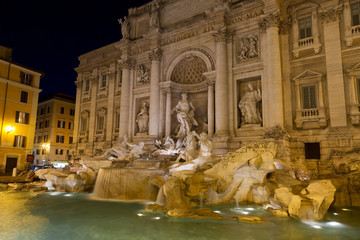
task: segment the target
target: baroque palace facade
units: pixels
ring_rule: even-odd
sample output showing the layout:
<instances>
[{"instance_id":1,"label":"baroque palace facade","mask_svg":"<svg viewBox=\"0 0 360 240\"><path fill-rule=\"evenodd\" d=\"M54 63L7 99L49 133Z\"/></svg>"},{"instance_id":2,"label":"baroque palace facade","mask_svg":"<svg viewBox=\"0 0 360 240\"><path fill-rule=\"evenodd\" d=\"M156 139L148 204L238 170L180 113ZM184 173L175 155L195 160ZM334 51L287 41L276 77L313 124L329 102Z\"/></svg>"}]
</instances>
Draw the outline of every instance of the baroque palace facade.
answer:
<instances>
[{"instance_id":1,"label":"baroque palace facade","mask_svg":"<svg viewBox=\"0 0 360 240\"><path fill-rule=\"evenodd\" d=\"M78 74L75 119L74 140L77 152L91 155L102 149L110 148L116 140L126 135L134 142L144 141L150 143L159 138L176 135L179 130L179 123L176 106L182 101L190 102L191 109L186 110L195 120L191 128L199 132L206 131L213 139L215 153L219 154L238 148L241 144L261 139L268 128L279 126L288 132L288 145L293 156L328 160L333 150L348 151L360 148L360 1L304 0L283 1L265 0L158 0L130 9L128 16L120 20L123 38L119 41L80 56L80 65L76 69Z\"/></svg>"}]
</instances>

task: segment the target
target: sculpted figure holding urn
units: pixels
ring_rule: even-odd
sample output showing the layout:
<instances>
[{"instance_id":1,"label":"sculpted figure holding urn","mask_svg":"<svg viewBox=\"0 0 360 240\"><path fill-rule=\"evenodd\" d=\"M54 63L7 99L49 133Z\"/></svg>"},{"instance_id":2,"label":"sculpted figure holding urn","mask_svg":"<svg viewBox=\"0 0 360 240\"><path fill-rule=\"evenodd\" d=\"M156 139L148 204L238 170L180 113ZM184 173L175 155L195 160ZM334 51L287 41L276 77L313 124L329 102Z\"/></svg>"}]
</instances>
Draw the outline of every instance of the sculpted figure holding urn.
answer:
<instances>
[{"instance_id":1,"label":"sculpted figure holding urn","mask_svg":"<svg viewBox=\"0 0 360 240\"><path fill-rule=\"evenodd\" d=\"M262 120L261 114L257 106L257 103L261 101L261 93L260 89L255 90L252 82L248 83L248 90L242 97L238 105L239 109L241 110L242 116L242 125L245 124L261 124Z\"/></svg>"},{"instance_id":2,"label":"sculpted figure holding urn","mask_svg":"<svg viewBox=\"0 0 360 240\"><path fill-rule=\"evenodd\" d=\"M147 102L143 102L141 105L141 108L139 114L137 116L136 121L138 125L139 131L139 133L146 133L148 130L149 115L148 110Z\"/></svg>"}]
</instances>

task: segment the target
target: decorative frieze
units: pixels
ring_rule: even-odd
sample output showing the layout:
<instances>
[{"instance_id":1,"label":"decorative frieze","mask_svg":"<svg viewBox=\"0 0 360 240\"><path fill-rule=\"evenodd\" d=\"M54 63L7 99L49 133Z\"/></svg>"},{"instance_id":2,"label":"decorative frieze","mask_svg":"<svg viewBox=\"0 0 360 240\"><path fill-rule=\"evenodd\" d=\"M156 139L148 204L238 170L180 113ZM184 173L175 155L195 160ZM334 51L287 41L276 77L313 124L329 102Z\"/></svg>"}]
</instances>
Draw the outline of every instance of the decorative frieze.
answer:
<instances>
[{"instance_id":1,"label":"decorative frieze","mask_svg":"<svg viewBox=\"0 0 360 240\"><path fill-rule=\"evenodd\" d=\"M233 31L230 31L225 28L223 28L219 30L212 34L214 36L215 40L215 42L226 42L229 38L231 39L233 35Z\"/></svg>"},{"instance_id":2,"label":"decorative frieze","mask_svg":"<svg viewBox=\"0 0 360 240\"><path fill-rule=\"evenodd\" d=\"M237 61L240 62L256 58L258 58L259 54L259 38L257 34L251 34L244 37L238 37L236 46L237 50Z\"/></svg>"},{"instance_id":3,"label":"decorative frieze","mask_svg":"<svg viewBox=\"0 0 360 240\"><path fill-rule=\"evenodd\" d=\"M162 50L160 48L156 48L152 50L149 54L149 59L152 61L160 61L162 56Z\"/></svg>"},{"instance_id":4,"label":"decorative frieze","mask_svg":"<svg viewBox=\"0 0 360 240\"><path fill-rule=\"evenodd\" d=\"M323 24L331 23L332 22L339 21L341 13L342 13L343 7L342 5L339 5L335 7L326 11L320 11L319 13L320 19Z\"/></svg>"},{"instance_id":5,"label":"decorative frieze","mask_svg":"<svg viewBox=\"0 0 360 240\"><path fill-rule=\"evenodd\" d=\"M132 59L128 58L122 60L118 60L118 62L121 68L125 69L129 69L131 70L135 69L135 65L136 61Z\"/></svg>"},{"instance_id":6,"label":"decorative frieze","mask_svg":"<svg viewBox=\"0 0 360 240\"><path fill-rule=\"evenodd\" d=\"M263 17L262 18L259 23L259 27L262 32L265 32L268 28L273 27L279 27L280 20L279 15L278 13L271 13Z\"/></svg>"}]
</instances>

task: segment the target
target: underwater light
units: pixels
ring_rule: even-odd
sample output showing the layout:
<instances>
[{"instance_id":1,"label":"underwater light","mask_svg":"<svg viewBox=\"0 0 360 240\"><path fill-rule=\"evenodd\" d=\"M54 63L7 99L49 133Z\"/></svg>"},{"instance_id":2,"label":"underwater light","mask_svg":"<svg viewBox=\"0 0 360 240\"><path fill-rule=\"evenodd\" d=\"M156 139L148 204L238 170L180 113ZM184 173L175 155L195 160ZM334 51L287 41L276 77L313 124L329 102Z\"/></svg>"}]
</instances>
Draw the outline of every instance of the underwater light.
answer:
<instances>
[{"instance_id":1,"label":"underwater light","mask_svg":"<svg viewBox=\"0 0 360 240\"><path fill-rule=\"evenodd\" d=\"M333 213L333 215L335 215L336 216L340 214L337 213Z\"/></svg>"},{"instance_id":2,"label":"underwater light","mask_svg":"<svg viewBox=\"0 0 360 240\"><path fill-rule=\"evenodd\" d=\"M353 211L350 209L342 208L343 211Z\"/></svg>"},{"instance_id":3,"label":"underwater light","mask_svg":"<svg viewBox=\"0 0 360 240\"><path fill-rule=\"evenodd\" d=\"M329 222L326 224L334 227L340 226L343 225L338 222L337 222L331 221L333 222Z\"/></svg>"},{"instance_id":4,"label":"underwater light","mask_svg":"<svg viewBox=\"0 0 360 240\"><path fill-rule=\"evenodd\" d=\"M144 214L140 213L136 214L139 216L144 216Z\"/></svg>"},{"instance_id":5,"label":"underwater light","mask_svg":"<svg viewBox=\"0 0 360 240\"><path fill-rule=\"evenodd\" d=\"M71 194L65 194L64 196L68 197L73 195Z\"/></svg>"},{"instance_id":6,"label":"underwater light","mask_svg":"<svg viewBox=\"0 0 360 240\"><path fill-rule=\"evenodd\" d=\"M249 212L243 211L241 213L246 215L250 213Z\"/></svg>"},{"instance_id":7,"label":"underwater light","mask_svg":"<svg viewBox=\"0 0 360 240\"><path fill-rule=\"evenodd\" d=\"M220 211L213 211L216 213L220 214L222 212Z\"/></svg>"},{"instance_id":8,"label":"underwater light","mask_svg":"<svg viewBox=\"0 0 360 240\"><path fill-rule=\"evenodd\" d=\"M322 227L318 225L312 225L313 228L317 229L321 229Z\"/></svg>"},{"instance_id":9,"label":"underwater light","mask_svg":"<svg viewBox=\"0 0 360 240\"><path fill-rule=\"evenodd\" d=\"M161 218L159 217L155 217L152 219L158 220Z\"/></svg>"},{"instance_id":10,"label":"underwater light","mask_svg":"<svg viewBox=\"0 0 360 240\"><path fill-rule=\"evenodd\" d=\"M256 210L253 208L244 208L247 210L252 211Z\"/></svg>"},{"instance_id":11,"label":"underwater light","mask_svg":"<svg viewBox=\"0 0 360 240\"><path fill-rule=\"evenodd\" d=\"M53 196L54 196L62 194L59 192L53 192L49 194Z\"/></svg>"}]
</instances>

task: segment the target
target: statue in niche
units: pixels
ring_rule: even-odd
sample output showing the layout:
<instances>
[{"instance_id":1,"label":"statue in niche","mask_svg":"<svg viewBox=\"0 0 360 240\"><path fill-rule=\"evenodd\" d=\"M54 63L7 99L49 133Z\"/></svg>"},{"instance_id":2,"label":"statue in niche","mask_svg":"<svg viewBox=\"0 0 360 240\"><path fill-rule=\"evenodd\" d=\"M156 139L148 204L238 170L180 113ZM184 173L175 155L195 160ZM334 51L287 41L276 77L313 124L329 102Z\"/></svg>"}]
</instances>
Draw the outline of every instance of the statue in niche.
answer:
<instances>
[{"instance_id":1,"label":"statue in niche","mask_svg":"<svg viewBox=\"0 0 360 240\"><path fill-rule=\"evenodd\" d=\"M198 126L198 124L194 117L194 111L195 109L192 103L188 101L188 97L186 93L182 93L180 98L182 98L172 110L171 112L172 114L176 111L177 115L177 119L179 123L179 124L176 129L177 134L175 138L181 139L185 138L188 135L192 128L192 126Z\"/></svg>"},{"instance_id":2,"label":"statue in niche","mask_svg":"<svg viewBox=\"0 0 360 240\"><path fill-rule=\"evenodd\" d=\"M247 60L258 57L258 36L254 35L251 35L247 37L240 38L238 42L238 55L237 57L238 61L242 61Z\"/></svg>"},{"instance_id":3,"label":"statue in niche","mask_svg":"<svg viewBox=\"0 0 360 240\"><path fill-rule=\"evenodd\" d=\"M137 116L136 121L138 125L139 131L139 133L147 133L148 129L149 115L148 109L147 102L143 101L145 102L142 102L139 114Z\"/></svg>"},{"instance_id":4,"label":"statue in niche","mask_svg":"<svg viewBox=\"0 0 360 240\"><path fill-rule=\"evenodd\" d=\"M158 28L159 26L159 7L160 9L158 2L155 0L154 0L152 4L151 5L151 9L150 24L150 28Z\"/></svg>"},{"instance_id":5,"label":"statue in niche","mask_svg":"<svg viewBox=\"0 0 360 240\"><path fill-rule=\"evenodd\" d=\"M140 63L139 68L137 72L137 82L140 83L146 83L150 82L149 74L149 70L145 68L145 65Z\"/></svg>"},{"instance_id":6,"label":"statue in niche","mask_svg":"<svg viewBox=\"0 0 360 240\"><path fill-rule=\"evenodd\" d=\"M129 39L130 31L130 25L129 21L126 16L124 16L124 20L120 19L118 19L119 24L121 24L121 32L124 39Z\"/></svg>"},{"instance_id":7,"label":"statue in niche","mask_svg":"<svg viewBox=\"0 0 360 240\"><path fill-rule=\"evenodd\" d=\"M248 90L242 97L238 105L239 109L241 110L242 118L242 125L247 124L261 124L262 120L261 114L259 109L257 105L261 100L261 92L259 88L256 91L252 82L248 83Z\"/></svg>"}]
</instances>

